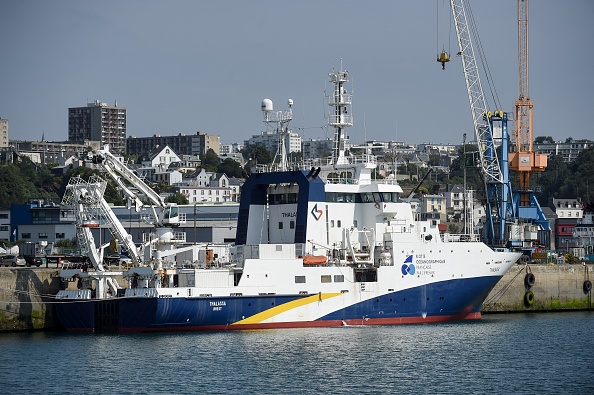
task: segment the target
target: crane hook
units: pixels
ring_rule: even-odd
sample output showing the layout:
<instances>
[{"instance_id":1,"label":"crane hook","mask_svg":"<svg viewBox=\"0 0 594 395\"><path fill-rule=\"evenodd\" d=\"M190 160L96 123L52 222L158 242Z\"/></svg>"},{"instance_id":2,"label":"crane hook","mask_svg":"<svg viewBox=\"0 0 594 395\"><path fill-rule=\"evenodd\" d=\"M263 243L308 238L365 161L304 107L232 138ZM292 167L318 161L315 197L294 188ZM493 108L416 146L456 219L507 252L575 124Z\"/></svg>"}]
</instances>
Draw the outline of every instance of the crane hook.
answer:
<instances>
[{"instance_id":1,"label":"crane hook","mask_svg":"<svg viewBox=\"0 0 594 395\"><path fill-rule=\"evenodd\" d=\"M446 51L442 51L439 55L437 59L437 61L441 63L442 65L442 69L445 70L445 63L450 61L450 56Z\"/></svg>"}]
</instances>

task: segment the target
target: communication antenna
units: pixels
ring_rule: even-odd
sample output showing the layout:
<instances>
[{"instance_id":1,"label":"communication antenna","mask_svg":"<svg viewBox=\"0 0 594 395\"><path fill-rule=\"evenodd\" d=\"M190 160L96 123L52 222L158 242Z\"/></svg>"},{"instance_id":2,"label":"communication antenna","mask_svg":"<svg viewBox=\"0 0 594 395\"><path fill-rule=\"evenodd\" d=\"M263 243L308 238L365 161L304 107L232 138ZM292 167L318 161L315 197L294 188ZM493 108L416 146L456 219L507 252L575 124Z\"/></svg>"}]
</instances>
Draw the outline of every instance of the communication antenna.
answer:
<instances>
[{"instance_id":1,"label":"communication antenna","mask_svg":"<svg viewBox=\"0 0 594 395\"><path fill-rule=\"evenodd\" d=\"M262 100L261 107L264 118L264 122L267 126L267 130L274 124L278 138L277 150L274 158L274 162L278 156L280 158L278 167L280 171L287 171L287 155L285 143L286 137L289 133L288 124L292 119L292 110L293 100L288 98L288 105L289 109L285 111L274 111L272 100L265 98L267 99Z\"/></svg>"}]
</instances>

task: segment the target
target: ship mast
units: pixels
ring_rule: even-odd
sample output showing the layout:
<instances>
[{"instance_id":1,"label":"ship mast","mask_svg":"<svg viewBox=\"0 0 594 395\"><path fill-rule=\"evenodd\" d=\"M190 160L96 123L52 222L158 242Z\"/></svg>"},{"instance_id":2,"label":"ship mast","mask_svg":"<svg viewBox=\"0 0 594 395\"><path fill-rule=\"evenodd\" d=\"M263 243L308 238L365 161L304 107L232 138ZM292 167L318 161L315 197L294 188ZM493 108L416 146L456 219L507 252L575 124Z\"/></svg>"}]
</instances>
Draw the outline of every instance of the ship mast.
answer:
<instances>
[{"instance_id":1,"label":"ship mast","mask_svg":"<svg viewBox=\"0 0 594 395\"><path fill-rule=\"evenodd\" d=\"M340 71L333 71L329 73L330 80L334 85L333 94L328 97L328 103L332 110L327 124L335 129L332 156L332 164L334 165L347 163L344 156L344 142L343 129L347 127L353 126L353 119L350 107L352 104L352 94L348 94L344 85L348 80L348 71L342 69L342 62Z\"/></svg>"},{"instance_id":2,"label":"ship mast","mask_svg":"<svg viewBox=\"0 0 594 395\"><path fill-rule=\"evenodd\" d=\"M288 98L288 103L289 109L284 111L273 111L273 102L269 99L264 99L261 104L261 109L264 116L264 122L269 129L271 124L276 124L276 131L278 138L277 150L274 157L273 164L276 162L277 157L279 158L278 169L281 171L286 171L288 167L287 164L287 150L285 145L286 139L289 133L288 124L292 119L292 110L293 100Z\"/></svg>"}]
</instances>

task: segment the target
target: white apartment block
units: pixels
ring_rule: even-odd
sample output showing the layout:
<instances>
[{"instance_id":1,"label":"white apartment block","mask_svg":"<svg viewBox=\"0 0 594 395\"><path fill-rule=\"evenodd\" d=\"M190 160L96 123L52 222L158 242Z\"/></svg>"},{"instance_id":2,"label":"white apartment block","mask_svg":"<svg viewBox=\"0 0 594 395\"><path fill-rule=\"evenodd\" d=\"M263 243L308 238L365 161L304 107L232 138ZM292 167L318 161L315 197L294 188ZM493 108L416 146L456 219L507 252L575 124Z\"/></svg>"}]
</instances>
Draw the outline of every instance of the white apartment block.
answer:
<instances>
[{"instance_id":1,"label":"white apartment block","mask_svg":"<svg viewBox=\"0 0 594 395\"><path fill-rule=\"evenodd\" d=\"M6 119L0 118L0 147L8 147L9 145L8 124L8 120Z\"/></svg>"},{"instance_id":2,"label":"white apartment block","mask_svg":"<svg viewBox=\"0 0 594 395\"><path fill-rule=\"evenodd\" d=\"M260 135L254 135L249 139L244 142L244 145L263 145L267 149L273 153L276 153L279 142L279 137L277 133L271 131L262 132ZM285 135L285 139L284 144L286 148L287 153L297 152L301 152L302 138L298 134L293 132L290 132Z\"/></svg>"},{"instance_id":3,"label":"white apartment block","mask_svg":"<svg viewBox=\"0 0 594 395\"><path fill-rule=\"evenodd\" d=\"M559 142L555 143L547 143L535 144L534 147L535 152L551 155L562 155L564 162L572 162L578 157L580 153L587 149L594 147L594 142L587 140L580 140L563 143Z\"/></svg>"}]
</instances>

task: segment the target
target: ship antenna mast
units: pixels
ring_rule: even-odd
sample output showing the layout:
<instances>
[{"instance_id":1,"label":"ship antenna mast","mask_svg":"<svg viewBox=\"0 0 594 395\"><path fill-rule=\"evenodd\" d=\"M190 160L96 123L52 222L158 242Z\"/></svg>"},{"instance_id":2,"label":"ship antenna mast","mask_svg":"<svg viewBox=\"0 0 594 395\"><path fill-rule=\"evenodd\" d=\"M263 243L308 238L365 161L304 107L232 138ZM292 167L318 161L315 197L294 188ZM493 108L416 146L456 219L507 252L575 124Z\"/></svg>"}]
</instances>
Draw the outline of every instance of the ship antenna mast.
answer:
<instances>
[{"instance_id":1,"label":"ship antenna mast","mask_svg":"<svg viewBox=\"0 0 594 395\"><path fill-rule=\"evenodd\" d=\"M277 148L273 162L276 162L277 156L279 159L278 167L280 171L286 171L288 167L287 164L287 152L285 144L286 138L289 134L288 124L292 119L292 110L293 100L288 98L288 103L289 109L285 111L273 111L273 102L269 99L264 99L261 104L261 108L264 118L264 122L267 126L267 130L271 124L276 124L276 132L278 136L278 141Z\"/></svg>"},{"instance_id":2,"label":"ship antenna mast","mask_svg":"<svg viewBox=\"0 0 594 395\"><path fill-rule=\"evenodd\" d=\"M352 104L352 94L348 93L344 85L348 80L348 70L342 70L342 60L341 63L341 71L333 71L329 73L330 80L334 85L333 94L328 97L328 103L331 108L328 125L335 129L332 154L332 164L335 165L345 163L344 151L345 153L344 142L343 129L347 127L353 126L353 122L352 111L349 109Z\"/></svg>"}]
</instances>

